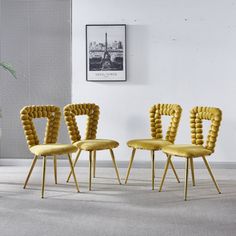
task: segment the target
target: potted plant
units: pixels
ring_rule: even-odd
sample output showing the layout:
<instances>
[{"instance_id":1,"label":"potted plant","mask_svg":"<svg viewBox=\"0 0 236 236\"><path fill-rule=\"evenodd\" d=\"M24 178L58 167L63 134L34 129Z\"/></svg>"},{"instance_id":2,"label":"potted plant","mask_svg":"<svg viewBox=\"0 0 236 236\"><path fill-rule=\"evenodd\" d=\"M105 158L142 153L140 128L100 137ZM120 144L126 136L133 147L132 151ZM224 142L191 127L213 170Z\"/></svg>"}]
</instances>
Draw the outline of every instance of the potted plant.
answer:
<instances>
[{"instance_id":1,"label":"potted plant","mask_svg":"<svg viewBox=\"0 0 236 236\"><path fill-rule=\"evenodd\" d=\"M16 79L17 77L16 76L16 72L13 67L9 64L4 62L0 62L0 67L7 71Z\"/></svg>"},{"instance_id":2,"label":"potted plant","mask_svg":"<svg viewBox=\"0 0 236 236\"><path fill-rule=\"evenodd\" d=\"M12 66L12 65L9 64L4 62L0 62L0 70L2 68L6 71L10 73L13 77L14 78L16 79L17 77L16 76L16 72ZM1 117L1 106L0 108L0 119Z\"/></svg>"},{"instance_id":3,"label":"potted plant","mask_svg":"<svg viewBox=\"0 0 236 236\"><path fill-rule=\"evenodd\" d=\"M16 79L17 78L16 76L16 72L13 67L9 64L4 62L0 62L0 70L1 68L3 69L10 73L12 76L12 77ZM1 116L2 118L1 110L1 106L0 109L0 142L1 140Z\"/></svg>"}]
</instances>

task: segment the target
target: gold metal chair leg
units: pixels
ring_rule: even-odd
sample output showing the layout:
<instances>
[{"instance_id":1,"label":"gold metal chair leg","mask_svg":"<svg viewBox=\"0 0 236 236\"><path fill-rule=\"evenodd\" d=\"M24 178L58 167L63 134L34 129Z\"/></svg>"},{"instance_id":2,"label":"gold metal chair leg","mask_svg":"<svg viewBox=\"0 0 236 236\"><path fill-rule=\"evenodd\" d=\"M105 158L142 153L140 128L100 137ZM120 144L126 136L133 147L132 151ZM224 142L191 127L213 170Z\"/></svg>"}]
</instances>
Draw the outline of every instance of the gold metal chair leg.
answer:
<instances>
[{"instance_id":1,"label":"gold metal chair leg","mask_svg":"<svg viewBox=\"0 0 236 236\"><path fill-rule=\"evenodd\" d=\"M170 159L170 164L176 178L178 183L180 183L180 181L174 166L172 161Z\"/></svg>"},{"instance_id":2,"label":"gold metal chair leg","mask_svg":"<svg viewBox=\"0 0 236 236\"><path fill-rule=\"evenodd\" d=\"M152 190L154 190L154 186L155 176L155 151L151 151L152 166Z\"/></svg>"},{"instance_id":3,"label":"gold metal chair leg","mask_svg":"<svg viewBox=\"0 0 236 236\"><path fill-rule=\"evenodd\" d=\"M132 165L136 150L137 149L133 148L130 161L127 172L125 182L126 185L129 177L129 176Z\"/></svg>"},{"instance_id":4,"label":"gold metal chair leg","mask_svg":"<svg viewBox=\"0 0 236 236\"><path fill-rule=\"evenodd\" d=\"M92 177L91 179L92 175L92 151L89 151L89 191L91 191L91 181Z\"/></svg>"},{"instance_id":5,"label":"gold metal chair leg","mask_svg":"<svg viewBox=\"0 0 236 236\"><path fill-rule=\"evenodd\" d=\"M57 184L57 158L58 157L54 156L54 174L55 184Z\"/></svg>"},{"instance_id":6,"label":"gold metal chair leg","mask_svg":"<svg viewBox=\"0 0 236 236\"><path fill-rule=\"evenodd\" d=\"M193 158L189 158L190 160L190 165L191 169L192 179L193 186L195 186L195 180L194 167Z\"/></svg>"},{"instance_id":7,"label":"gold metal chair leg","mask_svg":"<svg viewBox=\"0 0 236 236\"><path fill-rule=\"evenodd\" d=\"M75 160L73 164L73 166L74 168L76 164L82 151L81 149L80 149L77 154ZM70 178L72 174L72 171L70 171L69 175L66 182L69 182Z\"/></svg>"},{"instance_id":8,"label":"gold metal chair leg","mask_svg":"<svg viewBox=\"0 0 236 236\"><path fill-rule=\"evenodd\" d=\"M75 184L78 192L80 192L79 187L75 173L73 164L72 159L69 153L68 152L68 157L71 169L72 174L74 179Z\"/></svg>"},{"instance_id":9,"label":"gold metal chair leg","mask_svg":"<svg viewBox=\"0 0 236 236\"><path fill-rule=\"evenodd\" d=\"M94 151L93 154L93 178L95 178L96 168L96 151Z\"/></svg>"},{"instance_id":10,"label":"gold metal chair leg","mask_svg":"<svg viewBox=\"0 0 236 236\"><path fill-rule=\"evenodd\" d=\"M204 156L202 157L205 164L212 179L219 194L221 194L220 188L219 187L214 177L210 167L205 157Z\"/></svg>"},{"instance_id":11,"label":"gold metal chair leg","mask_svg":"<svg viewBox=\"0 0 236 236\"><path fill-rule=\"evenodd\" d=\"M168 156L167 154L167 158L168 158L166 163L163 175L161 183L159 188L159 192L163 191L162 190L162 189L164 182L168 169L169 165L171 161L171 156Z\"/></svg>"},{"instance_id":12,"label":"gold metal chair leg","mask_svg":"<svg viewBox=\"0 0 236 236\"><path fill-rule=\"evenodd\" d=\"M46 167L46 161L47 159L46 158L48 157L44 156L43 159L43 166L42 181L42 198L44 198L44 193L45 185L45 181Z\"/></svg>"},{"instance_id":13,"label":"gold metal chair leg","mask_svg":"<svg viewBox=\"0 0 236 236\"><path fill-rule=\"evenodd\" d=\"M156 177L156 173L155 175L156 171L156 164L155 159L153 165L154 163L154 179ZM152 156L152 152L151 150L151 154Z\"/></svg>"},{"instance_id":14,"label":"gold metal chair leg","mask_svg":"<svg viewBox=\"0 0 236 236\"><path fill-rule=\"evenodd\" d=\"M121 185L121 183L118 170L115 159L114 153L112 149L109 149L113 163L116 173L119 184Z\"/></svg>"},{"instance_id":15,"label":"gold metal chair leg","mask_svg":"<svg viewBox=\"0 0 236 236\"><path fill-rule=\"evenodd\" d=\"M187 197L188 183L188 174L189 166L190 158L186 158L186 162L185 173L185 189L184 190L185 196L184 200L187 201Z\"/></svg>"},{"instance_id":16,"label":"gold metal chair leg","mask_svg":"<svg viewBox=\"0 0 236 236\"><path fill-rule=\"evenodd\" d=\"M24 184L24 187L23 188L25 189L27 185L28 182L33 170L38 158L39 157L35 155L31 165L31 167L28 174Z\"/></svg>"}]
</instances>

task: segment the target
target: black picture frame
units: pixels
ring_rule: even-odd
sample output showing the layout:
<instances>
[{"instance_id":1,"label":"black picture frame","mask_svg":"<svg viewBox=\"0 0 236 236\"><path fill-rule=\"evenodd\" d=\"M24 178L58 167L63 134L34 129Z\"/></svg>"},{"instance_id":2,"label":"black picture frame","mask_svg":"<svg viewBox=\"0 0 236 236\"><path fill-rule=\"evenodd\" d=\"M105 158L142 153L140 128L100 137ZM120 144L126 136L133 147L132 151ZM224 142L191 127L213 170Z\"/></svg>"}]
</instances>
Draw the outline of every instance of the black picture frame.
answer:
<instances>
[{"instance_id":1,"label":"black picture frame","mask_svg":"<svg viewBox=\"0 0 236 236\"><path fill-rule=\"evenodd\" d=\"M126 47L126 24L87 24L86 27L86 81L105 82L123 82L127 81L127 70Z\"/></svg>"}]
</instances>

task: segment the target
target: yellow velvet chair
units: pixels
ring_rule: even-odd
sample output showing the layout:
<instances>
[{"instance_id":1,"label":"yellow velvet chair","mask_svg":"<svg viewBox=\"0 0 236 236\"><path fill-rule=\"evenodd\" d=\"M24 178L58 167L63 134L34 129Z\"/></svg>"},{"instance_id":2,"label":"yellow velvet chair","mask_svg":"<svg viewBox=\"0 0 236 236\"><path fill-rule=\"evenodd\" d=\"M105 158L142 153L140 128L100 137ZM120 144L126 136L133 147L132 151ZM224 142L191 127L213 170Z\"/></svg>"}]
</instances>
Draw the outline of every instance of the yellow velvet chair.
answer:
<instances>
[{"instance_id":1,"label":"yellow velvet chair","mask_svg":"<svg viewBox=\"0 0 236 236\"><path fill-rule=\"evenodd\" d=\"M69 162L74 179L78 193L79 191L79 187L76 178L72 161L70 154L77 151L76 147L70 144L56 144L60 125L60 117L61 115L60 108L52 105L45 106L27 106L23 108L20 112L20 116L22 123L27 142L30 152L34 154L34 158L30 169L24 184L24 188L26 188L29 179L39 156L43 156L43 164L42 187L42 198L44 198L45 179L46 165L46 161L48 156L54 156L54 172L55 184L57 184L57 156L60 155L67 154L68 156ZM47 122L44 140L44 144L39 144L39 141L33 121L36 118L47 118Z\"/></svg>"},{"instance_id":2,"label":"yellow velvet chair","mask_svg":"<svg viewBox=\"0 0 236 236\"><path fill-rule=\"evenodd\" d=\"M181 116L182 109L179 105L175 104L156 104L151 107L150 112L150 117L151 133L152 139L138 139L127 141L127 145L133 149L130 161L128 168L126 177L125 184L127 183L130 172L135 154L136 149L148 150L151 152L152 168L152 190L154 190L155 166L155 151L161 150L164 146L169 145L174 143L179 123ZM171 120L165 138L163 139L162 129L162 125L161 116L171 116ZM170 161L171 166L178 182L180 182L172 161Z\"/></svg>"},{"instance_id":3,"label":"yellow velvet chair","mask_svg":"<svg viewBox=\"0 0 236 236\"><path fill-rule=\"evenodd\" d=\"M119 175L113 151L113 149L119 146L119 144L117 141L104 139L96 139L96 137L99 115L99 106L95 104L69 104L64 107L64 116L65 120L71 140L72 144L76 146L79 150L76 156L73 166L75 166L78 160L82 150L89 152L89 190L91 190L91 186L92 170L93 168L93 176L95 179L96 157L96 152L102 150L109 150L110 152L113 163L116 173L119 184L121 184ZM81 115L87 115L87 124L85 138L86 139L82 140L80 134L76 120L76 116L80 116ZM69 182L72 173L71 171L68 177L67 182Z\"/></svg>"},{"instance_id":4,"label":"yellow velvet chair","mask_svg":"<svg viewBox=\"0 0 236 236\"><path fill-rule=\"evenodd\" d=\"M193 159L196 158L201 157L203 160L213 181L218 192L221 193L221 192L212 173L211 169L207 161L206 157L214 153L215 146L222 117L222 113L220 109L212 107L194 107L190 113L190 120L191 132L192 144L180 144L170 145L163 148L162 151L167 154L167 160L164 173L162 179L159 191L162 191L162 189L165 178L168 168L172 156L176 156L186 158L185 178L185 182L184 199L187 200L188 179L188 175L189 165L191 168L193 186L195 186L194 166ZM210 128L205 145L204 146L203 133L203 127L202 120L210 120L211 124Z\"/></svg>"}]
</instances>

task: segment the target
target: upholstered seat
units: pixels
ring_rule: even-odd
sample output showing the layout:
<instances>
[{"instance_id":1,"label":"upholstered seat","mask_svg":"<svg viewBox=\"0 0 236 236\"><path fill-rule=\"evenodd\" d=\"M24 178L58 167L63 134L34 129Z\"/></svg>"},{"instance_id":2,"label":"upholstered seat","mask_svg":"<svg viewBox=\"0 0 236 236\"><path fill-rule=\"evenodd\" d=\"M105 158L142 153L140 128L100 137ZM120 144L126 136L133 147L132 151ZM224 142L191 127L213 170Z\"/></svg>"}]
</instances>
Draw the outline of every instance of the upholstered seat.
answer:
<instances>
[{"instance_id":1,"label":"upholstered seat","mask_svg":"<svg viewBox=\"0 0 236 236\"><path fill-rule=\"evenodd\" d=\"M77 151L77 150L76 146L69 144L44 144L40 145L36 145L30 148L30 150L34 155L41 156L50 156L61 155L69 153L73 153Z\"/></svg>"},{"instance_id":2,"label":"upholstered seat","mask_svg":"<svg viewBox=\"0 0 236 236\"><path fill-rule=\"evenodd\" d=\"M78 141L72 144L74 145L78 148L82 150L89 151L103 150L116 148L117 146L118 148L119 144L117 141L104 139L94 139L90 140L84 140Z\"/></svg>"},{"instance_id":3,"label":"upholstered seat","mask_svg":"<svg viewBox=\"0 0 236 236\"><path fill-rule=\"evenodd\" d=\"M209 150L200 145L188 144L176 144L174 145L169 145L165 147L162 148L162 151L167 154L175 156L193 158L210 155L212 152Z\"/></svg>"},{"instance_id":4,"label":"upholstered seat","mask_svg":"<svg viewBox=\"0 0 236 236\"><path fill-rule=\"evenodd\" d=\"M172 143L166 140L160 139L134 139L136 140L131 140L127 142L128 147L131 147L136 149L153 150L160 150L167 145L171 145Z\"/></svg>"}]
</instances>

